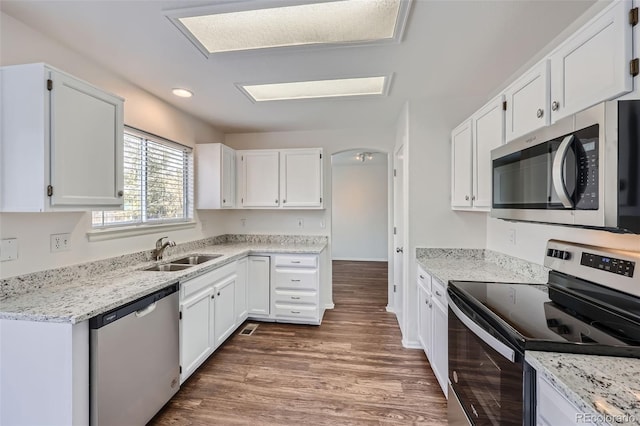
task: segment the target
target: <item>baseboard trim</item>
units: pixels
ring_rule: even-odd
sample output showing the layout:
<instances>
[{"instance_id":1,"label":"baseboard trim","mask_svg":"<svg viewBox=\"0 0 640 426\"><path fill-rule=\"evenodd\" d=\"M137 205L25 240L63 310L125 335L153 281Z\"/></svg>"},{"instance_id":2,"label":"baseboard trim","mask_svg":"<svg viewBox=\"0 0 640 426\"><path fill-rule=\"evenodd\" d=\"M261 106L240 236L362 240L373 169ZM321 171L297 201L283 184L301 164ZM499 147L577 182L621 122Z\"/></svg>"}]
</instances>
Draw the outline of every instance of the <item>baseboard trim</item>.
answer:
<instances>
[{"instance_id":1,"label":"baseboard trim","mask_svg":"<svg viewBox=\"0 0 640 426\"><path fill-rule=\"evenodd\" d=\"M386 309L386 312L393 313L395 313L394 308L389 305L387 305L385 309Z\"/></svg>"},{"instance_id":2,"label":"baseboard trim","mask_svg":"<svg viewBox=\"0 0 640 426\"><path fill-rule=\"evenodd\" d=\"M403 338L402 340L402 344L404 348L411 349L423 349L422 346L419 341L415 340L407 340Z\"/></svg>"},{"instance_id":3,"label":"baseboard trim","mask_svg":"<svg viewBox=\"0 0 640 426\"><path fill-rule=\"evenodd\" d=\"M382 262L388 262L388 259L384 258L358 258L338 257L333 257L332 260L337 261L361 261Z\"/></svg>"},{"instance_id":4,"label":"baseboard trim","mask_svg":"<svg viewBox=\"0 0 640 426\"><path fill-rule=\"evenodd\" d=\"M335 307L334 303L328 303L330 304L325 304L324 310L325 309L334 309Z\"/></svg>"}]
</instances>

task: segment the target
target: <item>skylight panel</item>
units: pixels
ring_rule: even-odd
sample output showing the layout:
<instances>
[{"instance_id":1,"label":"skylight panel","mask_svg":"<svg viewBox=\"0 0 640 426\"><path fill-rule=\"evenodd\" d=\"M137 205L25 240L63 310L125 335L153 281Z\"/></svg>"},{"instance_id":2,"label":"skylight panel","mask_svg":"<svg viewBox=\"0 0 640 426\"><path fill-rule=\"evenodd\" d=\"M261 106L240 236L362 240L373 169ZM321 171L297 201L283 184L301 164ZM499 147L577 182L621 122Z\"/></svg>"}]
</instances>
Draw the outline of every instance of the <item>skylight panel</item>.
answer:
<instances>
[{"instance_id":1,"label":"skylight panel","mask_svg":"<svg viewBox=\"0 0 640 426\"><path fill-rule=\"evenodd\" d=\"M225 6L222 10L213 8L169 12L168 14L177 26L204 51L210 54L215 53L262 49L291 46L350 44L399 39L408 9L408 0L344 0L279 7L272 7L273 1L237 2L236 7L246 7L251 4L264 7L259 9L229 11L229 6Z\"/></svg>"},{"instance_id":2,"label":"skylight panel","mask_svg":"<svg viewBox=\"0 0 640 426\"><path fill-rule=\"evenodd\" d=\"M380 96L386 94L388 87L388 77L384 76L379 76L375 77L369 77L323 80L294 82L251 85L240 85L241 89L256 102L283 100L310 99L358 96Z\"/></svg>"}]
</instances>

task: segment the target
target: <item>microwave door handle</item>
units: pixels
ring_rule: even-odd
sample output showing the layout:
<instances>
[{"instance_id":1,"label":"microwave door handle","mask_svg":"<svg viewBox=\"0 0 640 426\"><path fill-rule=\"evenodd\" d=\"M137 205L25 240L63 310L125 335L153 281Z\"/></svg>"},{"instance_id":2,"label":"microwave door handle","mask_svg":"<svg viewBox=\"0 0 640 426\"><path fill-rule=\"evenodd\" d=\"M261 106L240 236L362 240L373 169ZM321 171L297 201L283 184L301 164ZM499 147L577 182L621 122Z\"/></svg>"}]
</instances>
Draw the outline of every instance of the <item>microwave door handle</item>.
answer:
<instances>
[{"instance_id":1,"label":"microwave door handle","mask_svg":"<svg viewBox=\"0 0 640 426\"><path fill-rule=\"evenodd\" d=\"M565 164L568 151L574 138L573 134L564 138L559 147L554 158L552 168L552 181L553 187L562 203L565 208L573 208L574 206L572 201L567 191L565 180Z\"/></svg>"},{"instance_id":2,"label":"microwave door handle","mask_svg":"<svg viewBox=\"0 0 640 426\"><path fill-rule=\"evenodd\" d=\"M477 324L460 310L452 299L448 295L448 306L462 323L479 338L502 356L512 362L515 362L515 351L494 337Z\"/></svg>"}]
</instances>

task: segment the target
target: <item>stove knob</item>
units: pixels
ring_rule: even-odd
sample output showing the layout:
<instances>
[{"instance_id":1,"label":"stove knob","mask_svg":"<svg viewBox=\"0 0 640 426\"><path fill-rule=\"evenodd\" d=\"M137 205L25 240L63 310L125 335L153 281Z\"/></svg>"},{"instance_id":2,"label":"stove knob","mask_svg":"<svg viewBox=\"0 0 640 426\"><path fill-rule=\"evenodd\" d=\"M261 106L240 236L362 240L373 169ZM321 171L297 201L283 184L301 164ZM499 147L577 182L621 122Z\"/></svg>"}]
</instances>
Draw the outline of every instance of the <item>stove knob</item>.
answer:
<instances>
[{"instance_id":1,"label":"stove knob","mask_svg":"<svg viewBox=\"0 0 640 426\"><path fill-rule=\"evenodd\" d=\"M548 257L552 257L553 255L554 250L552 249L548 249L547 251L547 255Z\"/></svg>"},{"instance_id":2,"label":"stove knob","mask_svg":"<svg viewBox=\"0 0 640 426\"><path fill-rule=\"evenodd\" d=\"M571 253L567 251L563 251L562 254L562 259L565 260L570 260L571 258Z\"/></svg>"}]
</instances>

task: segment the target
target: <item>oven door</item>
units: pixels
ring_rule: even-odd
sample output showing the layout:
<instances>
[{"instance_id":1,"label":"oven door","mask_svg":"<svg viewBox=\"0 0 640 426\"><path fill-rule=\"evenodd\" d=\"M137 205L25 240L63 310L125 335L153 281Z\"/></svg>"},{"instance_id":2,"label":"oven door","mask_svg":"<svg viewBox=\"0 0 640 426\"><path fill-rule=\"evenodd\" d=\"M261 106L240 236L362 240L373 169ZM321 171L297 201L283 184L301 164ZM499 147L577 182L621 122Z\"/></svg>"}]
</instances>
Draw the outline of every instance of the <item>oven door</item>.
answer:
<instances>
[{"instance_id":1,"label":"oven door","mask_svg":"<svg viewBox=\"0 0 640 426\"><path fill-rule=\"evenodd\" d=\"M449 293L448 336L449 364L449 381L453 394L449 395L449 411L450 424L462 424L460 413L465 412L467 424L480 425L518 425L527 424L523 399L524 388L523 359L522 355L513 349L500 334L456 295Z\"/></svg>"}]
</instances>

